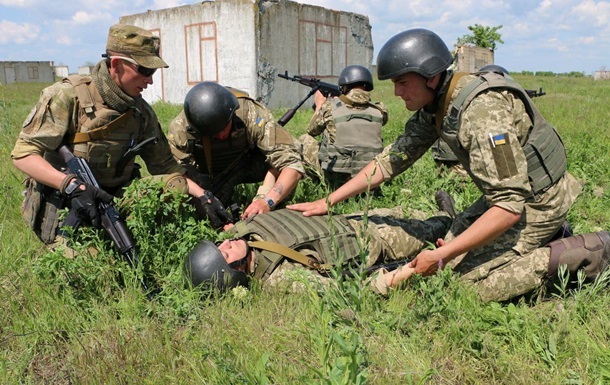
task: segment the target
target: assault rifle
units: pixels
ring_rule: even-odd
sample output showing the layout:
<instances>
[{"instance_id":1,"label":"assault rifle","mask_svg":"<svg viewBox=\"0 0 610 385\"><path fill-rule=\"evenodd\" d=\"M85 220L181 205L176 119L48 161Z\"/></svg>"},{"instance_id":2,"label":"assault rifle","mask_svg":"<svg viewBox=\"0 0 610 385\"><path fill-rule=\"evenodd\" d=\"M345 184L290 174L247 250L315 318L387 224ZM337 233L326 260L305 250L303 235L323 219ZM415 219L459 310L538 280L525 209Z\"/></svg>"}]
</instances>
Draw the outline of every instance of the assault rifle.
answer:
<instances>
[{"instance_id":1,"label":"assault rifle","mask_svg":"<svg viewBox=\"0 0 610 385\"><path fill-rule=\"evenodd\" d=\"M117 248L119 252L127 261L132 268L136 268L139 263L135 242L130 232L125 223L121 218L119 213L112 203L100 202L98 208L101 215L101 224L113 243ZM85 183L99 188L100 187L86 161L82 158L76 156L70 151L66 145L62 145L58 150L59 154L65 162L69 170L81 181ZM64 222L64 225L76 230L82 224L76 213L73 209ZM145 282L141 280L142 288L148 293L148 288Z\"/></svg>"},{"instance_id":2,"label":"assault rifle","mask_svg":"<svg viewBox=\"0 0 610 385\"><path fill-rule=\"evenodd\" d=\"M278 74L279 77L285 79L297 82L311 88L310 92L293 108L287 112L278 120L278 124L283 126L290 121L296 112L305 102L310 97L319 91L326 97L333 96L337 96L341 95L341 90L339 86L329 83L324 82L319 79L311 77L306 77L297 75L290 77L287 70L284 74Z\"/></svg>"},{"instance_id":3,"label":"assault rifle","mask_svg":"<svg viewBox=\"0 0 610 385\"><path fill-rule=\"evenodd\" d=\"M525 89L526 92L530 98L533 98L542 96L546 94L546 91L545 93L541 87L539 90L531 89Z\"/></svg>"}]
</instances>

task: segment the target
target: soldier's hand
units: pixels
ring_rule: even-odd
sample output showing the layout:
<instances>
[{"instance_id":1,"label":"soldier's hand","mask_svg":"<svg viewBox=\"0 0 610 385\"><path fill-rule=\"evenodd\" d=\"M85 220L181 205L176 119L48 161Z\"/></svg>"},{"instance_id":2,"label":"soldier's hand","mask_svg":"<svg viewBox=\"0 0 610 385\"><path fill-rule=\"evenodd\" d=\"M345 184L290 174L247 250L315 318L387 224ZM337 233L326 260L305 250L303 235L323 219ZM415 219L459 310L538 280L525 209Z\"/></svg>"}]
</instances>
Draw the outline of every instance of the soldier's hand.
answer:
<instances>
[{"instance_id":1,"label":"soldier's hand","mask_svg":"<svg viewBox=\"0 0 610 385\"><path fill-rule=\"evenodd\" d=\"M328 213L328 206L326 198L324 198L313 202L309 202L294 204L286 206L287 209L298 211L302 212L304 216L308 216L323 215Z\"/></svg>"},{"instance_id":2,"label":"soldier's hand","mask_svg":"<svg viewBox=\"0 0 610 385\"><path fill-rule=\"evenodd\" d=\"M78 185L76 188L72 188L68 187L64 193L70 200L70 205L80 219L87 223L91 223L92 226L100 228L100 217L98 209L99 202L109 203L113 201L113 196L101 189L95 186L77 181Z\"/></svg>"},{"instance_id":3,"label":"soldier's hand","mask_svg":"<svg viewBox=\"0 0 610 385\"><path fill-rule=\"evenodd\" d=\"M232 217L220 201L208 190L199 199L206 214L210 222L215 229L218 229L222 227L226 224L232 222Z\"/></svg>"},{"instance_id":4,"label":"soldier's hand","mask_svg":"<svg viewBox=\"0 0 610 385\"><path fill-rule=\"evenodd\" d=\"M442 259L437 251L440 249L436 249L434 250L424 250L417 255L415 259L414 259L409 263L410 267L414 268L416 273L426 276L434 274L438 270L442 268L444 264Z\"/></svg>"},{"instance_id":5,"label":"soldier's hand","mask_svg":"<svg viewBox=\"0 0 610 385\"><path fill-rule=\"evenodd\" d=\"M252 217L259 214L265 213L271 211L271 207L269 205L266 200L261 198L253 201L244 211L240 218L243 220Z\"/></svg>"}]
</instances>

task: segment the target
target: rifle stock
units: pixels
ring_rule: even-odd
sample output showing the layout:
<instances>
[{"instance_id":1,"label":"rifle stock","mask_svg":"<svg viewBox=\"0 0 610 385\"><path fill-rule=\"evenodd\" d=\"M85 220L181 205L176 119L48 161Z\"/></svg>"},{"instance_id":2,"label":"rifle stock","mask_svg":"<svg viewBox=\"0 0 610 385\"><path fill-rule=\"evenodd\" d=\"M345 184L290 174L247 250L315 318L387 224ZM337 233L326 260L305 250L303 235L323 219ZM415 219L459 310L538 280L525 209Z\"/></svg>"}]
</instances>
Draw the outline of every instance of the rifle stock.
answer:
<instances>
[{"instance_id":1,"label":"rifle stock","mask_svg":"<svg viewBox=\"0 0 610 385\"><path fill-rule=\"evenodd\" d=\"M318 91L320 91L325 97L341 95L341 90L339 86L330 83L324 82L319 79L311 77L306 77L299 75L289 76L287 71L283 74L278 74L279 77L288 80L294 81L311 88L311 89L307 96L303 99L293 108L288 111L278 120L278 124L283 126L290 121L296 112L305 102L310 97Z\"/></svg>"},{"instance_id":2,"label":"rifle stock","mask_svg":"<svg viewBox=\"0 0 610 385\"><path fill-rule=\"evenodd\" d=\"M119 252L127 261L131 267L135 269L139 263L135 242L131 233L115 207L110 203L100 202L98 209L101 215L101 222L102 226ZM70 151L66 145L62 145L58 151L60 155L67 165L69 170L81 181L87 184L100 188L100 187L86 161L81 158L76 156ZM64 226L69 226L75 229L81 224L75 213L72 210L64 222ZM141 280L142 288L148 293L148 288L145 282Z\"/></svg>"}]
</instances>

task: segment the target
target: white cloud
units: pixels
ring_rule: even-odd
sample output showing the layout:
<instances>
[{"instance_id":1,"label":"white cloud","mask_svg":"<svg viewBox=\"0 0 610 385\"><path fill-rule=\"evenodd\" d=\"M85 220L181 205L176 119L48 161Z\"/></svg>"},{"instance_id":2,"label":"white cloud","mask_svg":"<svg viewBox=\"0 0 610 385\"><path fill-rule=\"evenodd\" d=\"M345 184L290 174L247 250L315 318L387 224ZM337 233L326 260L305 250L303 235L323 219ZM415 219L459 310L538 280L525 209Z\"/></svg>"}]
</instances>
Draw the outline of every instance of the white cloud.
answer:
<instances>
[{"instance_id":1,"label":"white cloud","mask_svg":"<svg viewBox=\"0 0 610 385\"><path fill-rule=\"evenodd\" d=\"M91 24L102 21L106 22L115 18L108 13L92 12L94 13L83 11L77 11L72 17L71 19L74 23L84 25Z\"/></svg>"},{"instance_id":2,"label":"white cloud","mask_svg":"<svg viewBox=\"0 0 610 385\"><path fill-rule=\"evenodd\" d=\"M31 24L20 24L4 20L0 20L0 44L23 44L31 42L38 38L40 29L38 26Z\"/></svg>"}]
</instances>

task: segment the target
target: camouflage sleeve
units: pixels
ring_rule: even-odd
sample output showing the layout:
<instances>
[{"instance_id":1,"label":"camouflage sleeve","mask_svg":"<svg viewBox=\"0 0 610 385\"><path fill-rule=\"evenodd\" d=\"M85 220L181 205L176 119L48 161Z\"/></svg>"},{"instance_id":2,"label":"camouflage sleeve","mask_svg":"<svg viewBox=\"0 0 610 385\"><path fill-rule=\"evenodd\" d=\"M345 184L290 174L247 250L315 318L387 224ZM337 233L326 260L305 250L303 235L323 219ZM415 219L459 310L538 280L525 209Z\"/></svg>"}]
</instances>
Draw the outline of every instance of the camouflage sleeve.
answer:
<instances>
[{"instance_id":1,"label":"camouflage sleeve","mask_svg":"<svg viewBox=\"0 0 610 385\"><path fill-rule=\"evenodd\" d=\"M375 107L379 109L381 112L383 117L383 121L382 125L384 125L388 122L389 116L389 112L387 108L383 102L378 102L374 103Z\"/></svg>"},{"instance_id":2,"label":"camouflage sleeve","mask_svg":"<svg viewBox=\"0 0 610 385\"><path fill-rule=\"evenodd\" d=\"M491 204L501 207L511 212L518 213L523 211L526 198L531 197L531 189L528 180L527 163L522 144L532 124L530 119L521 100L508 91L488 91L476 97L465 110L462 114L458 137L460 143L469 153L470 167L473 180Z\"/></svg>"},{"instance_id":3,"label":"camouflage sleeve","mask_svg":"<svg viewBox=\"0 0 610 385\"><path fill-rule=\"evenodd\" d=\"M157 143L146 146L141 154L141 156L145 163L151 175L156 175L178 173L182 175L186 173L186 169L182 166L173 158L169 143L167 138L163 132L159 123L156 115L150 106L146 103L146 107L141 109L147 124L141 138L158 137Z\"/></svg>"},{"instance_id":4,"label":"camouflage sleeve","mask_svg":"<svg viewBox=\"0 0 610 385\"><path fill-rule=\"evenodd\" d=\"M281 170L287 167L294 169L302 174L305 173L304 168L298 146L298 141L291 134L278 124L270 111L259 103L248 100L247 112L247 116L244 122L247 129L249 142L258 148L266 158L267 163L272 167Z\"/></svg>"},{"instance_id":5,"label":"camouflage sleeve","mask_svg":"<svg viewBox=\"0 0 610 385\"><path fill-rule=\"evenodd\" d=\"M334 121L332 115L332 106L331 102L332 98L328 98L322 105L319 111L313 115L308 126L307 131L308 134L315 137L320 135L326 130L333 131L327 133L332 135L331 141L334 140L334 132L336 131L334 125Z\"/></svg>"},{"instance_id":6,"label":"camouflage sleeve","mask_svg":"<svg viewBox=\"0 0 610 385\"><path fill-rule=\"evenodd\" d=\"M172 154L177 161L182 165L194 165L195 162L191 146L189 147L187 131L188 123L183 109L171 122L168 132L168 140Z\"/></svg>"},{"instance_id":7,"label":"camouflage sleeve","mask_svg":"<svg viewBox=\"0 0 610 385\"><path fill-rule=\"evenodd\" d=\"M385 147L381 153L375 157L378 166L381 170L386 181L400 174L410 167L414 162L423 156L426 152L438 138L433 122L433 116L420 110L411 117L406 124L404 133L400 135L394 143Z\"/></svg>"},{"instance_id":8,"label":"camouflage sleeve","mask_svg":"<svg viewBox=\"0 0 610 385\"><path fill-rule=\"evenodd\" d=\"M328 288L332 282L333 278L320 275L317 271L309 269L298 263L284 260L277 266L264 283L266 286L292 293L302 293L306 291L309 285L318 285L319 288Z\"/></svg>"},{"instance_id":9,"label":"camouflage sleeve","mask_svg":"<svg viewBox=\"0 0 610 385\"><path fill-rule=\"evenodd\" d=\"M76 103L76 97L72 86L66 83L55 83L42 91L38 101L24 121L22 128L15 146L10 157L17 159L33 154L43 155L47 151L54 151L59 147L70 130L74 131L77 118Z\"/></svg>"}]
</instances>

